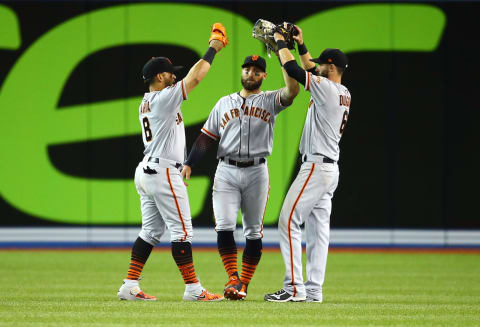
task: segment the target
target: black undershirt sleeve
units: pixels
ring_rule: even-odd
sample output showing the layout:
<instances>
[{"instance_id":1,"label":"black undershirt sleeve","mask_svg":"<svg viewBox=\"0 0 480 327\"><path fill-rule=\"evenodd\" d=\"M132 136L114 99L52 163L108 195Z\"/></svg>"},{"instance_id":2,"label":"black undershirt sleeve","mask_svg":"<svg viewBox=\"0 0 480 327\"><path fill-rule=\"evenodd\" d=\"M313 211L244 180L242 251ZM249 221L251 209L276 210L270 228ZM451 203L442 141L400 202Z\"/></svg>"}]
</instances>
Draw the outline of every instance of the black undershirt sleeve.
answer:
<instances>
[{"instance_id":1,"label":"black undershirt sleeve","mask_svg":"<svg viewBox=\"0 0 480 327\"><path fill-rule=\"evenodd\" d=\"M319 76L318 71L317 73L315 65L314 67L306 71L312 73L314 75Z\"/></svg>"},{"instance_id":2,"label":"black undershirt sleeve","mask_svg":"<svg viewBox=\"0 0 480 327\"><path fill-rule=\"evenodd\" d=\"M298 65L295 60L290 60L292 61L289 61L284 64L284 68L289 76L293 78L303 85L305 85L306 81L305 70L304 70L300 67Z\"/></svg>"},{"instance_id":3,"label":"black undershirt sleeve","mask_svg":"<svg viewBox=\"0 0 480 327\"><path fill-rule=\"evenodd\" d=\"M185 163L185 165L192 167L198 163L208 151L216 141L211 138L203 133L200 133L200 134L197 138L192 147L192 149Z\"/></svg>"}]
</instances>

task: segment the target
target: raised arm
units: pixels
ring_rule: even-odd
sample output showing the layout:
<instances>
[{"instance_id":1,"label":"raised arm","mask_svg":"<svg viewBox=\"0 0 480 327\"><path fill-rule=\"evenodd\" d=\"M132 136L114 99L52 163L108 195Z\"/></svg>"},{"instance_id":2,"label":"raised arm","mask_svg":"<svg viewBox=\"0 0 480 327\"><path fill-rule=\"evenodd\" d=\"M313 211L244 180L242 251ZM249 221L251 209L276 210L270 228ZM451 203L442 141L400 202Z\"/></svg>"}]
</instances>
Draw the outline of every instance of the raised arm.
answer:
<instances>
[{"instance_id":1,"label":"raised arm","mask_svg":"<svg viewBox=\"0 0 480 327\"><path fill-rule=\"evenodd\" d=\"M187 94L189 93L201 82L208 72L210 68L216 53L220 51L224 47L228 44L228 41L225 27L220 23L215 23L212 27L211 35L209 42L209 47L207 51L203 57L192 67L184 79Z\"/></svg>"},{"instance_id":2,"label":"raised arm","mask_svg":"<svg viewBox=\"0 0 480 327\"><path fill-rule=\"evenodd\" d=\"M295 25L296 30L297 28L298 34L295 36L294 34L293 38L297 43L300 57L301 65L303 69L310 72L314 72L316 67L314 62L310 61L312 58L305 45L303 38L303 32L299 27Z\"/></svg>"},{"instance_id":3,"label":"raised arm","mask_svg":"<svg viewBox=\"0 0 480 327\"><path fill-rule=\"evenodd\" d=\"M296 62L294 57L289 50L286 45L284 37L279 33L274 33L274 37L279 49L279 57L283 67L289 76L305 86L306 79L305 74L305 70L299 67Z\"/></svg>"},{"instance_id":4,"label":"raised arm","mask_svg":"<svg viewBox=\"0 0 480 327\"><path fill-rule=\"evenodd\" d=\"M282 66L282 72L284 80L286 85L281 91L280 96L280 100L282 105L285 106L292 104L294 98L298 95L299 91L299 86L297 80L294 79L289 76L284 68Z\"/></svg>"}]
</instances>

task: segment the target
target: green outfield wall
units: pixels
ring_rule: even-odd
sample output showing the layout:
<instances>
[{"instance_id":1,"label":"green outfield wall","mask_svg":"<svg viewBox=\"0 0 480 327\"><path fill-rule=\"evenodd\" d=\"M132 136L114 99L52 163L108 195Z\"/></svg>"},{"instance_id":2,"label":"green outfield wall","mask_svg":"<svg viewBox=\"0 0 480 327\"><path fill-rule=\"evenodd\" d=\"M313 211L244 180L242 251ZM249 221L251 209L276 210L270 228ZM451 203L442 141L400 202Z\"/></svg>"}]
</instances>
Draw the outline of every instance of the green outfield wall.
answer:
<instances>
[{"instance_id":1,"label":"green outfield wall","mask_svg":"<svg viewBox=\"0 0 480 327\"><path fill-rule=\"evenodd\" d=\"M229 33L230 44L216 58L210 72L182 106L189 150L213 106L220 97L240 90L240 66L245 56L255 54L266 56L263 46L250 35L256 18L293 21L303 29L307 46L315 57L326 47L342 48L351 59L343 82L352 92L351 116L341 145L340 184L334 199L332 225L338 227L389 227L480 228L480 222L476 219L469 171L474 168L467 158L479 143L473 121L478 120L478 111L474 111L472 66L478 70L479 64L471 61L470 52L479 48L455 37L460 33L474 33L460 27L462 15L479 14L480 4L425 3L245 2L164 3L60 2L0 2L0 216L0 226L45 225L129 225L141 223L139 201L133 181L134 168L142 156L143 147L137 109L145 89L140 76L141 67L151 56L168 56L177 65L191 67L206 51L210 25L217 21L223 22ZM286 193L299 167L298 148L310 94L302 90L292 106L280 114L276 122L273 154L268 160L270 179L270 195L264 221L265 225L275 225ZM188 189L194 225L213 226L211 191L216 162L213 150L194 171ZM282 88L284 84L277 58L267 58L267 78L263 90ZM188 68L178 74L183 78Z\"/></svg>"}]
</instances>

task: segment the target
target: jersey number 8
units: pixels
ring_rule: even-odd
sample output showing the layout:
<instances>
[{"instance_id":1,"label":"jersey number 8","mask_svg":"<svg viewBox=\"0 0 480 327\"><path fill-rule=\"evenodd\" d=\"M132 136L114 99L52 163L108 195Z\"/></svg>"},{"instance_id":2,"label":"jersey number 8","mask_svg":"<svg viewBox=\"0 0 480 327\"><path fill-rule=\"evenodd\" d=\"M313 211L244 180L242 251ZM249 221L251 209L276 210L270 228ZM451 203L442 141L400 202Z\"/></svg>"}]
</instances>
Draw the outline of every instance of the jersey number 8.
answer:
<instances>
[{"instance_id":1,"label":"jersey number 8","mask_svg":"<svg viewBox=\"0 0 480 327\"><path fill-rule=\"evenodd\" d=\"M150 124L148 118L146 117L144 117L142 121L143 123L143 127L146 141L149 142L151 141L153 137L152 132L150 128Z\"/></svg>"}]
</instances>

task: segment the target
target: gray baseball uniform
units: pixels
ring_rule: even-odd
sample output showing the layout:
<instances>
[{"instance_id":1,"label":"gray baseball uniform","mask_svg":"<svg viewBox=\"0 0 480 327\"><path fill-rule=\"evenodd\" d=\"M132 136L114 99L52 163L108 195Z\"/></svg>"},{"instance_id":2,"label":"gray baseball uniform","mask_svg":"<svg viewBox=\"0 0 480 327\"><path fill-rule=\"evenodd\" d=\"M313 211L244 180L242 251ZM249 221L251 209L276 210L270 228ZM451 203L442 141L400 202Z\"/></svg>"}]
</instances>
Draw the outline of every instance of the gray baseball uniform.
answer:
<instances>
[{"instance_id":1,"label":"gray baseball uniform","mask_svg":"<svg viewBox=\"0 0 480 327\"><path fill-rule=\"evenodd\" d=\"M241 97L239 93L234 93L221 98L211 112L201 132L212 138L219 141L217 158L220 159L215 176L213 190L213 206L217 231L235 231L238 210L241 209L244 234L247 239L257 239L263 237L263 221L269 190L269 180L267 163L264 158L272 154L274 123L277 115L285 108L280 101L280 90L252 94L245 99ZM240 168L229 163L231 159L236 162L254 161L255 165L245 168Z\"/></svg>"},{"instance_id":2,"label":"gray baseball uniform","mask_svg":"<svg viewBox=\"0 0 480 327\"><path fill-rule=\"evenodd\" d=\"M153 245L158 243L166 228L170 229L171 241L190 241L193 236L190 211L187 192L183 179L178 168L185 158L185 129L180 106L183 101L188 98L183 80L162 90L146 93L139 107L139 118L142 129L142 136L145 147L144 158L136 168L135 177L135 184L141 200L142 222L142 229L139 236L147 242Z\"/></svg>"},{"instance_id":3,"label":"gray baseball uniform","mask_svg":"<svg viewBox=\"0 0 480 327\"><path fill-rule=\"evenodd\" d=\"M285 199L279 219L280 245L286 268L284 283L284 289L298 299L303 298L307 295L312 299L322 300L322 287L324 280L328 251L331 207L331 200L338 183L339 173L337 162L339 158L339 142L348 117L351 97L347 88L326 78L313 75L306 71L306 78L305 89L312 94L299 148L303 163L295 180L292 184ZM302 267L301 224L305 222L307 261L306 269L307 275L307 282L303 282Z\"/></svg>"}]
</instances>

